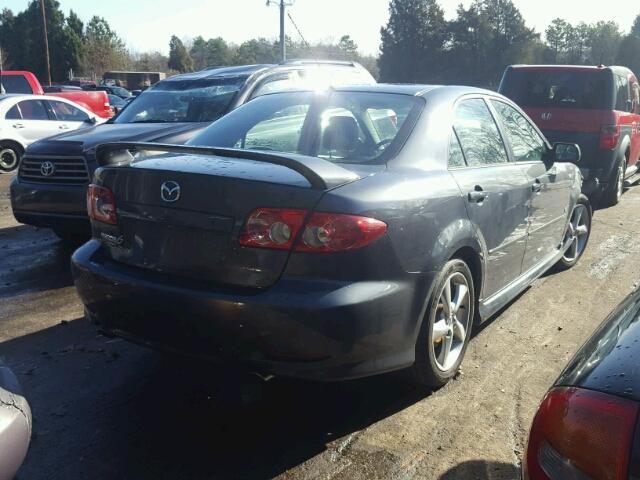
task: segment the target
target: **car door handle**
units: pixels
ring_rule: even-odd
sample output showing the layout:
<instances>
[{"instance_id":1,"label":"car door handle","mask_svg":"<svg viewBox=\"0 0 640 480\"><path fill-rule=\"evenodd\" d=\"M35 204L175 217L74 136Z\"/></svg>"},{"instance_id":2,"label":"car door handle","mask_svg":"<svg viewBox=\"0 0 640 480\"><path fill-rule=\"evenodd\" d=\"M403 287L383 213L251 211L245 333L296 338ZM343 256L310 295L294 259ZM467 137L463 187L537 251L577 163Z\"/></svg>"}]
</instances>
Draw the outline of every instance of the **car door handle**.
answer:
<instances>
[{"instance_id":1,"label":"car door handle","mask_svg":"<svg viewBox=\"0 0 640 480\"><path fill-rule=\"evenodd\" d=\"M531 186L533 192L536 193L540 192L542 189L542 185L540 181L541 180L536 179L534 183L532 184L532 188Z\"/></svg>"},{"instance_id":2,"label":"car door handle","mask_svg":"<svg viewBox=\"0 0 640 480\"><path fill-rule=\"evenodd\" d=\"M62 124L64 125L59 125L59 129L64 130L69 129L68 125Z\"/></svg>"},{"instance_id":3,"label":"car door handle","mask_svg":"<svg viewBox=\"0 0 640 480\"><path fill-rule=\"evenodd\" d=\"M485 193L482 188L478 185L476 185L473 191L469 192L468 195L468 199L470 203L481 203L486 199L488 195L486 191Z\"/></svg>"},{"instance_id":4,"label":"car door handle","mask_svg":"<svg viewBox=\"0 0 640 480\"><path fill-rule=\"evenodd\" d=\"M26 128L24 124L20 123L15 123L14 125L13 123L13 128L18 129L22 129Z\"/></svg>"}]
</instances>

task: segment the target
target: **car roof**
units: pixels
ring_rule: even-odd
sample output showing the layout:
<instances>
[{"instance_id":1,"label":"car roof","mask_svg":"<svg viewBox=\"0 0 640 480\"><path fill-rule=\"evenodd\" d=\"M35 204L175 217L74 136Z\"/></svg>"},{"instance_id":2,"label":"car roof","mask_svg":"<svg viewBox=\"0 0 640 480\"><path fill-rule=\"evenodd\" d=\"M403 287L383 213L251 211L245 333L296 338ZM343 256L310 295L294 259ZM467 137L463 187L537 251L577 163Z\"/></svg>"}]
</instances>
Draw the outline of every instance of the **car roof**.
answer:
<instances>
[{"instance_id":1,"label":"car roof","mask_svg":"<svg viewBox=\"0 0 640 480\"><path fill-rule=\"evenodd\" d=\"M176 75L161 81L166 82L188 80L194 80L220 78L245 75L250 75L269 70L287 69L303 67L341 67L364 68L356 62L345 61L292 59L278 64L260 64L233 66L211 67L195 72Z\"/></svg>"},{"instance_id":2,"label":"car roof","mask_svg":"<svg viewBox=\"0 0 640 480\"><path fill-rule=\"evenodd\" d=\"M163 83L167 82L187 80L196 80L218 78L245 75L250 75L254 73L274 67L276 65L264 64L258 64L254 65L248 65L229 67L210 68L194 72L178 75L162 80Z\"/></svg>"},{"instance_id":3,"label":"car roof","mask_svg":"<svg viewBox=\"0 0 640 480\"><path fill-rule=\"evenodd\" d=\"M493 91L468 86L446 85L410 84L400 84L378 83L377 84L355 85L345 85L333 87L331 89L338 92L384 93L426 97L436 93L441 94L447 93L453 95L478 94L500 96L501 95ZM275 92L271 95L283 94L288 92Z\"/></svg>"},{"instance_id":4,"label":"car roof","mask_svg":"<svg viewBox=\"0 0 640 480\"><path fill-rule=\"evenodd\" d=\"M631 70L624 66L586 65L556 65L542 64L538 65L530 64L518 64L509 66L508 69L517 69L522 70L526 69L537 70L547 69L552 70L564 70L587 71L598 71L609 70L620 73L622 72L627 73L631 73Z\"/></svg>"},{"instance_id":5,"label":"car roof","mask_svg":"<svg viewBox=\"0 0 640 480\"><path fill-rule=\"evenodd\" d=\"M28 100L28 99L43 100L51 99L52 98L42 95L26 94L12 93L0 94L0 101L11 99ZM62 97L56 97L56 100ZM67 99L62 99L65 100Z\"/></svg>"}]
</instances>

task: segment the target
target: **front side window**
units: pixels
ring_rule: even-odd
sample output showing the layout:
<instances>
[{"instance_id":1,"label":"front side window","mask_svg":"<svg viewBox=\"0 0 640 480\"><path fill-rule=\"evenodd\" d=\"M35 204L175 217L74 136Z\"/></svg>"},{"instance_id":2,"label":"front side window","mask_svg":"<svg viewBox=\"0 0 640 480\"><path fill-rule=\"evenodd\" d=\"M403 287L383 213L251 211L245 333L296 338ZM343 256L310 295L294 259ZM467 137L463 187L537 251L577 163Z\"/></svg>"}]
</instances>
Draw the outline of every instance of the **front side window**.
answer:
<instances>
[{"instance_id":1,"label":"front side window","mask_svg":"<svg viewBox=\"0 0 640 480\"><path fill-rule=\"evenodd\" d=\"M81 122L88 121L89 117L86 113L72 105L68 104L64 102L56 101L49 101L50 104L55 114L58 121L70 121Z\"/></svg>"},{"instance_id":2,"label":"front side window","mask_svg":"<svg viewBox=\"0 0 640 480\"><path fill-rule=\"evenodd\" d=\"M272 93L281 92L294 89L297 84L297 72L289 72L275 75L266 79L256 90L251 97L253 98Z\"/></svg>"},{"instance_id":3,"label":"front side window","mask_svg":"<svg viewBox=\"0 0 640 480\"><path fill-rule=\"evenodd\" d=\"M493 105L503 126L507 137L511 146L515 160L520 162L533 161L542 161L547 148L544 141L529 121L515 109L504 102L492 100Z\"/></svg>"},{"instance_id":4,"label":"front side window","mask_svg":"<svg viewBox=\"0 0 640 480\"><path fill-rule=\"evenodd\" d=\"M415 122L424 103L423 99L414 96L384 93L347 92L325 91L321 92L291 92L264 96L253 100L219 120L187 143L191 145L213 146L268 150L313 156L336 162L355 163L383 163L397 150Z\"/></svg>"},{"instance_id":5,"label":"front side window","mask_svg":"<svg viewBox=\"0 0 640 480\"><path fill-rule=\"evenodd\" d=\"M462 100L455 109L454 128L462 147L468 166L478 166L503 163L508 162L506 150L495 121L483 99L477 99Z\"/></svg>"},{"instance_id":6,"label":"front side window","mask_svg":"<svg viewBox=\"0 0 640 480\"><path fill-rule=\"evenodd\" d=\"M48 113L43 101L39 100L27 100L18 103L19 108L22 114L22 118L25 120L50 120Z\"/></svg>"}]
</instances>

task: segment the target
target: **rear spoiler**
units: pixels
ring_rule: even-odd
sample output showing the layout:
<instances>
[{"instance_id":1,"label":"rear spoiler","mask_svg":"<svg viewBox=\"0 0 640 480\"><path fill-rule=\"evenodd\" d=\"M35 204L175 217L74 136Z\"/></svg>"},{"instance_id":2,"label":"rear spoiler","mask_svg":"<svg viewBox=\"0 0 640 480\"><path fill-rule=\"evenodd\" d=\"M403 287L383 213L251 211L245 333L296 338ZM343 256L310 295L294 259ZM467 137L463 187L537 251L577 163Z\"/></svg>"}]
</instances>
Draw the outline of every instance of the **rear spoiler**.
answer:
<instances>
[{"instance_id":1,"label":"rear spoiler","mask_svg":"<svg viewBox=\"0 0 640 480\"><path fill-rule=\"evenodd\" d=\"M315 189L327 190L361 178L358 174L334 163L315 157L292 154L228 148L162 144L144 142L130 143L118 143L100 144L96 149L96 159L99 166L126 166L134 162L134 155L145 151L152 152L199 155L203 155L268 163L282 166L290 169L302 175L311 185Z\"/></svg>"}]
</instances>

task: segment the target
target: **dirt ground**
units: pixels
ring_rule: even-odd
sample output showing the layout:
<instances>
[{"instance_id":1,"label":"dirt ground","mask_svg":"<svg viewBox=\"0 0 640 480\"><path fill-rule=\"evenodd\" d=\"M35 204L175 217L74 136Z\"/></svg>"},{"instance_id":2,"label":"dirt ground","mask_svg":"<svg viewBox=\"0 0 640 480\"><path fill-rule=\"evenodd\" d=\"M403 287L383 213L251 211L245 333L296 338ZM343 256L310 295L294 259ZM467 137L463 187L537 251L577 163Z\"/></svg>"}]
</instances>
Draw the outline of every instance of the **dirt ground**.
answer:
<instances>
[{"instance_id":1,"label":"dirt ground","mask_svg":"<svg viewBox=\"0 0 640 480\"><path fill-rule=\"evenodd\" d=\"M544 276L499 315L474 334L458 379L433 394L404 385L396 373L366 380L327 385L279 380L270 381L260 399L245 406L228 392L251 394L255 386L244 380L240 386L205 365L171 359L126 342L102 337L85 320L69 274L69 254L49 231L16 224L12 216L8 196L9 175L0 175L0 355L19 377L33 410L34 430L30 451L17 479L148 479L279 478L368 479L374 478L469 479L519 479L519 467L530 422L538 402L570 357L614 306L640 282L640 218L634 214L640 209L640 187L627 192L619 206L596 212L590 244L579 265L569 272Z\"/></svg>"}]
</instances>

